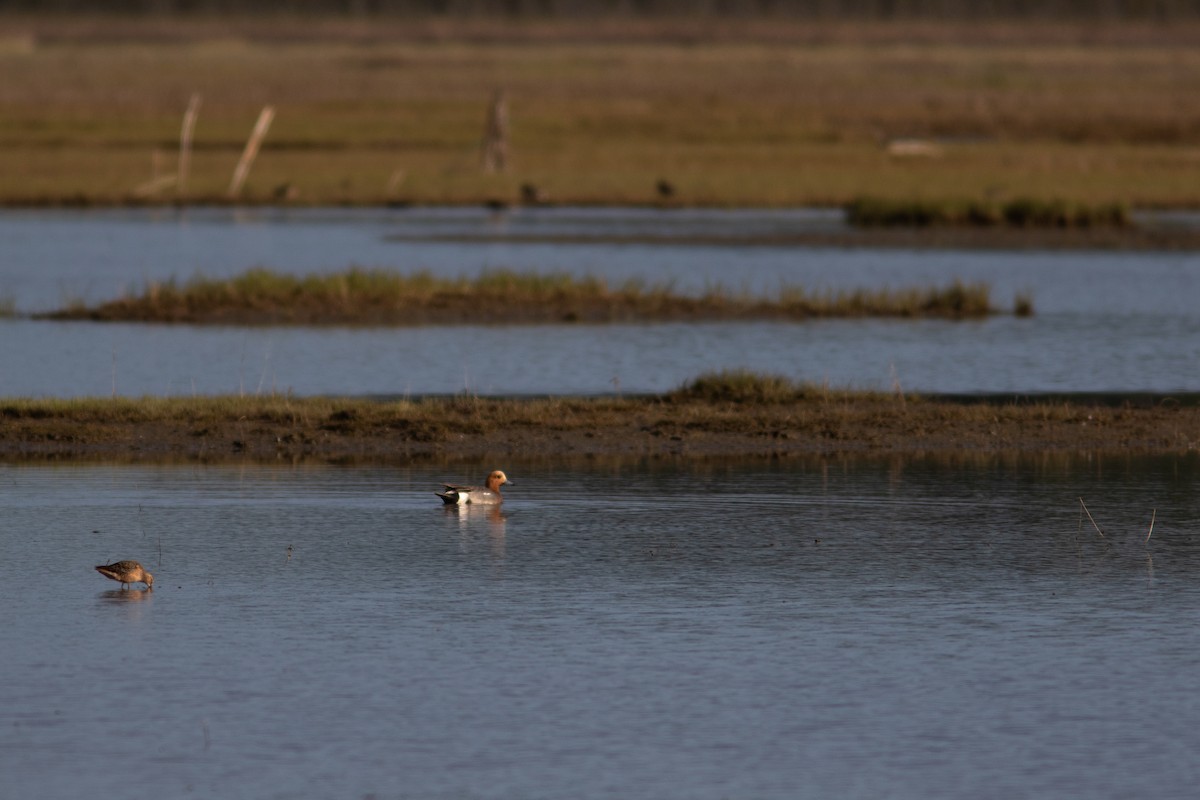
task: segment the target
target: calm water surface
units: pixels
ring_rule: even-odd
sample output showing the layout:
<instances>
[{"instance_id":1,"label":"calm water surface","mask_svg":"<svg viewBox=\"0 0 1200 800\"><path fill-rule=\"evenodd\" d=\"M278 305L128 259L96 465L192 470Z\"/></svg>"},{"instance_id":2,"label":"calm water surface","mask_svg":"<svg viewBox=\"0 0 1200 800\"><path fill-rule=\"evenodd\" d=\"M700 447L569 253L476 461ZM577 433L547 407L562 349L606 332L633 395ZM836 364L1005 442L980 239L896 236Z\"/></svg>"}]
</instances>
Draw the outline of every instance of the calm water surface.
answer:
<instances>
[{"instance_id":1,"label":"calm water surface","mask_svg":"<svg viewBox=\"0 0 1200 800\"><path fill-rule=\"evenodd\" d=\"M539 209L496 215L473 209L345 210L195 209L79 212L7 211L0 213L0 295L22 312L52 309L74 300L102 301L156 280L232 276L257 265L298 273L339 271L353 264L456 276L497 268L603 276L616 283L633 277L694 293L714 284L768 294L784 284L823 290L942 285L957 279L990 284L995 304L1008 307L1018 291L1033 294L1037 315L1024 321L1005 317L970 323L882 321L676 325L430 327L417 329L196 328L0 320L0 395L68 396L214 393L289 390L302 394L381 394L473 392L488 394L655 392L670 390L707 369L748 368L831 385L933 392L1200 391L1200 253L931 251L750 245L748 240L839 228L838 216L825 211L702 211Z\"/></svg>"},{"instance_id":2,"label":"calm water surface","mask_svg":"<svg viewBox=\"0 0 1200 800\"><path fill-rule=\"evenodd\" d=\"M436 468L11 466L0 468L0 559L11 568L0 588L7 642L0 652L0 767L7 797L95 796L97 780L119 781L122 792L168 797L665 798L1191 797L1196 786L1200 723L1194 678L1200 663L1200 507L1198 459L1047 459L737 462L689 468L631 462L551 469L536 463L505 465L515 482L503 511L445 512L432 493L441 479L475 479L489 464ZM94 563L137 557L157 575L154 592L124 591L91 570ZM1080 495L1106 531L1102 539L1079 514Z\"/></svg>"}]
</instances>

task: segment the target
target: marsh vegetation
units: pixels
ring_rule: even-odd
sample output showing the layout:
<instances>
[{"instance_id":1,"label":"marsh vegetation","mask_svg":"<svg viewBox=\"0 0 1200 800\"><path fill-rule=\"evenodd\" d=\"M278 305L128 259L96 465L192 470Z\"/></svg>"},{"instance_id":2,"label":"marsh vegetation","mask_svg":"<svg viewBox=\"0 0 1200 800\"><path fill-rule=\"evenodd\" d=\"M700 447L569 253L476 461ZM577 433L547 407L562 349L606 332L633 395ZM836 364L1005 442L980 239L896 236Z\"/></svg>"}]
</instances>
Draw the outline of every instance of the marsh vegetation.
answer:
<instances>
[{"instance_id":1,"label":"marsh vegetation","mask_svg":"<svg viewBox=\"0 0 1200 800\"><path fill-rule=\"evenodd\" d=\"M0 22L0 62L6 78L0 111L0 201L10 204L212 202L336 204L520 202L523 184L542 202L567 204L844 205L863 195L906 201L1027 197L1088 205L1195 206L1195 146L1200 134L1200 57L1193 23L980 22L962 23L763 19L480 20L204 19L9 17ZM511 99L511 168L492 175L480 170L479 143L488 101L501 86ZM279 109L241 196L230 199L225 190L257 114L268 103ZM193 92L201 97L188 185L173 185L182 116ZM916 149L890 146L906 140L923 144ZM673 190L667 198L656 189L664 180Z\"/></svg>"},{"instance_id":2,"label":"marsh vegetation","mask_svg":"<svg viewBox=\"0 0 1200 800\"><path fill-rule=\"evenodd\" d=\"M764 298L714 285L695 297L675 292L670 284L647 285L638 279L613 286L597 277L576 278L568 274L532 274L502 270L488 271L475 278L442 279L424 272L407 275L385 270L356 268L334 274L295 276L257 268L230 279L197 278L181 285L173 281L148 284L141 293L90 307L79 303L41 316L54 319L190 323L389 325L446 324L781 319L798 320L837 317L902 317L976 318L995 313L986 284L955 282L943 287L900 290L887 289L808 292L800 287L783 286L774 297Z\"/></svg>"}]
</instances>

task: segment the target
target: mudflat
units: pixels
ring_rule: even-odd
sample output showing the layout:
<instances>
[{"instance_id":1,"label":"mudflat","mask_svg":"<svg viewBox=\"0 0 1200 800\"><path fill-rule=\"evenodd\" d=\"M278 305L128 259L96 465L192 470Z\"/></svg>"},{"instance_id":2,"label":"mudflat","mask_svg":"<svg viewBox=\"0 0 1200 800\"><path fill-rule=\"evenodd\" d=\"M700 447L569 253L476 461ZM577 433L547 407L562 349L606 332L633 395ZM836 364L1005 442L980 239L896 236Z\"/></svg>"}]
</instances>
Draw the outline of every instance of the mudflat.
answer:
<instances>
[{"instance_id":1,"label":"mudflat","mask_svg":"<svg viewBox=\"0 0 1200 800\"><path fill-rule=\"evenodd\" d=\"M392 401L280 397L0 401L0 460L87 459L150 461L300 460L390 462L427 458L471 459L504 458L787 456L794 455L1123 451L1145 453L1183 453L1200 448L1200 405L1195 397L1051 398L924 398L890 394L815 392L787 401L730 401L675 395L639 397L500 399L461 396Z\"/></svg>"}]
</instances>

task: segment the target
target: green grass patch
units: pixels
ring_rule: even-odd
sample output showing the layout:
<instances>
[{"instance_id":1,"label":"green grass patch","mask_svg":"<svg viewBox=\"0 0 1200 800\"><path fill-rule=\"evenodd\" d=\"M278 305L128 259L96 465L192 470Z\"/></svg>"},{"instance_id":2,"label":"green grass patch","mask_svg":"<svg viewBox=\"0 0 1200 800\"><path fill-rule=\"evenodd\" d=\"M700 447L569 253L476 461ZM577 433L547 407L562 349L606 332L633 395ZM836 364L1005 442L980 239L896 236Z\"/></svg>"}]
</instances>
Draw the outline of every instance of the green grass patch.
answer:
<instances>
[{"instance_id":1,"label":"green grass patch","mask_svg":"<svg viewBox=\"0 0 1200 800\"><path fill-rule=\"evenodd\" d=\"M810 401L831 402L892 402L898 395L869 390L841 389L795 380L782 375L743 369L727 369L703 373L685 383L664 397L674 402L710 404L730 404L752 406L766 406L790 403L805 403ZM905 397L906 403L920 399L915 394Z\"/></svg>"},{"instance_id":2,"label":"green grass patch","mask_svg":"<svg viewBox=\"0 0 1200 800\"><path fill-rule=\"evenodd\" d=\"M701 400L711 402L756 403L773 403L792 402L804 396L809 388L784 376L759 373L742 369L704 373L689 381L671 395L675 400Z\"/></svg>"},{"instance_id":3,"label":"green grass patch","mask_svg":"<svg viewBox=\"0 0 1200 800\"><path fill-rule=\"evenodd\" d=\"M926 289L847 290L812 293L799 287L784 286L775 297L759 297L717 286L697 296L676 293L670 284L648 285L636 278L611 287L603 278L495 270L473 278L442 278L423 272L407 275L386 270L355 268L334 274L295 276L258 268L229 279L196 278L182 285L174 281L149 284L141 293L87 308L74 304L42 316L46 318L209 324L313 324L386 325L651 321L698 321L752 319L802 319L841 317L908 317L975 318L994 313L987 285L958 282Z\"/></svg>"}]
</instances>

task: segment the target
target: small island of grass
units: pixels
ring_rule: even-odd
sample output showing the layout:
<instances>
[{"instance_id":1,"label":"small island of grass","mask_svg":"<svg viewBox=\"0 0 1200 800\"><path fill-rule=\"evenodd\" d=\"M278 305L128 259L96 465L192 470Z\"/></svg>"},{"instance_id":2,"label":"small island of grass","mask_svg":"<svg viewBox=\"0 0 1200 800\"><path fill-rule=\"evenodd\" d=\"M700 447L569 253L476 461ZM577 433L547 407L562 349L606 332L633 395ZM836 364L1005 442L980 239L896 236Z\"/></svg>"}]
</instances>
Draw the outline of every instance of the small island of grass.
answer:
<instances>
[{"instance_id":1,"label":"small island of grass","mask_svg":"<svg viewBox=\"0 0 1200 800\"><path fill-rule=\"evenodd\" d=\"M423 272L405 276L388 270L356 268L334 274L294 276L258 268L229 279L198 278L180 286L174 281L148 284L141 293L92 306L78 304L38 316L47 319L202 324L374 325L466 324L655 321L788 320L877 317L966 319L1001 313L991 305L988 286L957 281L946 286L921 289L846 290L811 293L797 287L782 287L774 297L762 297L715 286L698 295L678 294L669 284L649 285L633 279L613 288L601 278L491 271L474 278L439 278ZM1033 311L1028 297L1018 297L1012 313L1027 315Z\"/></svg>"}]
</instances>

